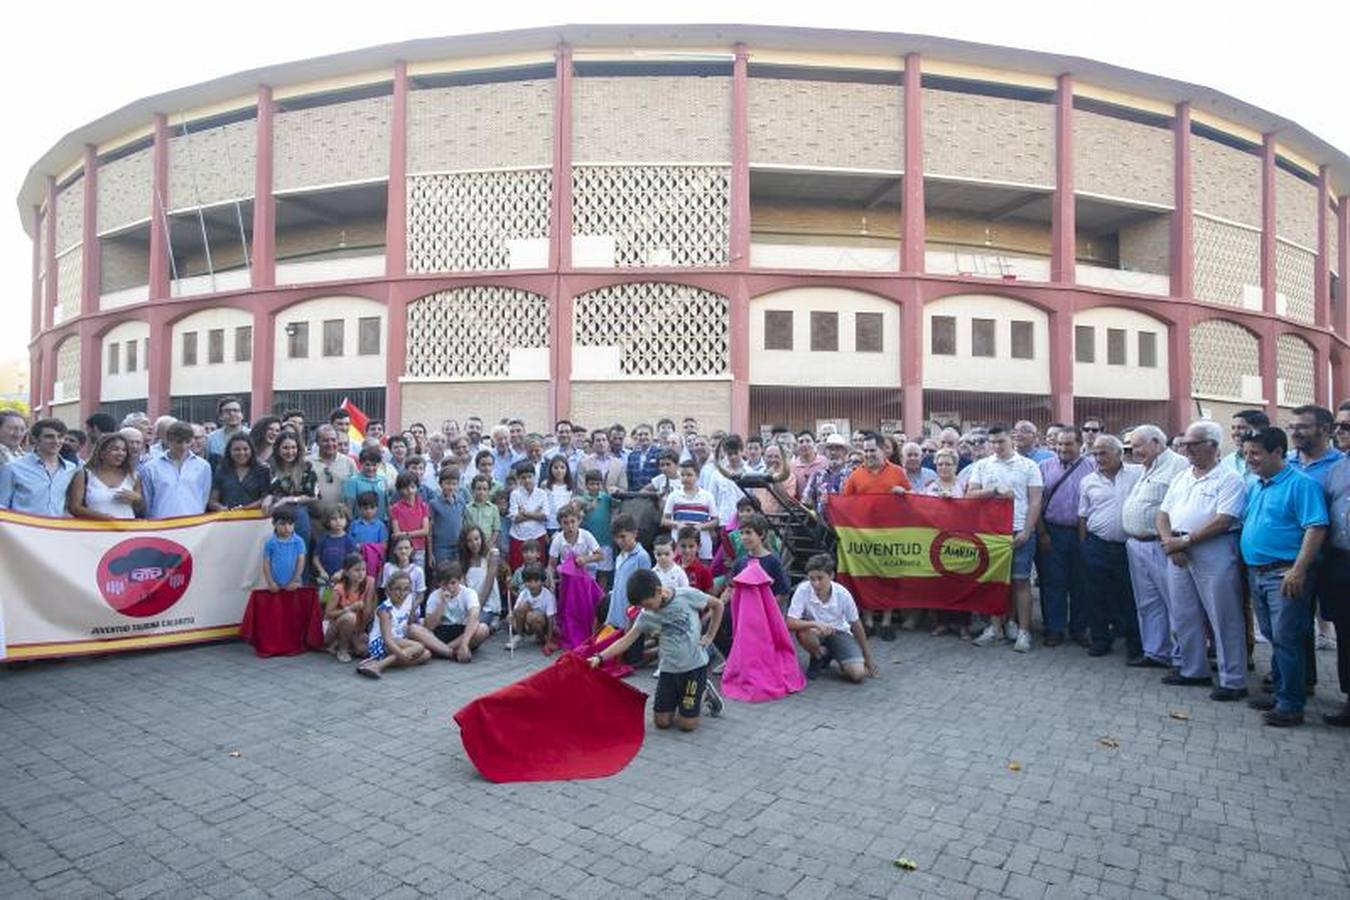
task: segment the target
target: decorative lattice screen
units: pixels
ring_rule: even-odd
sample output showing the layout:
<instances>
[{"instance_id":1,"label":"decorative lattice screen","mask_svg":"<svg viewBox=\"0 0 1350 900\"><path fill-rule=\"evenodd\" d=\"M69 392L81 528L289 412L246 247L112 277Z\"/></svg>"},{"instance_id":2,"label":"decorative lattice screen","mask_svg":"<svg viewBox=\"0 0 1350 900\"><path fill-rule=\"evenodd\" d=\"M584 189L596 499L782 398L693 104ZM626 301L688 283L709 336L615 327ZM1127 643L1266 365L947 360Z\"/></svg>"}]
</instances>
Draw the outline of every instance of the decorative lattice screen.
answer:
<instances>
[{"instance_id":1,"label":"decorative lattice screen","mask_svg":"<svg viewBox=\"0 0 1350 900\"><path fill-rule=\"evenodd\" d=\"M1194 219L1194 265L1195 295L1199 300L1234 307L1242 307L1244 285L1260 286L1261 236L1259 232L1195 214Z\"/></svg>"},{"instance_id":2,"label":"decorative lattice screen","mask_svg":"<svg viewBox=\"0 0 1350 900\"><path fill-rule=\"evenodd\" d=\"M509 376L510 354L513 349L547 348L549 344L549 311L547 298L524 291L494 286L476 286L440 292L410 303L407 315L407 376L429 378L502 379Z\"/></svg>"},{"instance_id":3,"label":"decorative lattice screen","mask_svg":"<svg viewBox=\"0 0 1350 900\"><path fill-rule=\"evenodd\" d=\"M526 239L548 239L551 196L551 169L526 169L409 176L408 181L408 265L411 272L503 270L511 267L509 241Z\"/></svg>"},{"instance_id":4,"label":"decorative lattice screen","mask_svg":"<svg viewBox=\"0 0 1350 900\"><path fill-rule=\"evenodd\" d=\"M1282 240L1276 240L1276 290L1287 298L1288 304L1286 315L1296 321L1311 324L1314 320L1314 283L1316 255Z\"/></svg>"},{"instance_id":5,"label":"decorative lattice screen","mask_svg":"<svg viewBox=\"0 0 1350 900\"><path fill-rule=\"evenodd\" d=\"M1243 391L1243 376L1259 377L1259 346L1256 336L1237 324L1221 320L1208 320L1194 325L1191 330L1191 349L1193 394L1205 396L1250 399L1251 391Z\"/></svg>"},{"instance_id":6,"label":"decorative lattice screen","mask_svg":"<svg viewBox=\"0 0 1350 900\"><path fill-rule=\"evenodd\" d=\"M1278 401L1281 405L1296 406L1315 402L1315 356L1313 348L1303 340L1291 334L1282 334L1277 337L1276 350L1277 377L1282 381L1282 390Z\"/></svg>"},{"instance_id":7,"label":"decorative lattice screen","mask_svg":"<svg viewBox=\"0 0 1350 900\"><path fill-rule=\"evenodd\" d=\"M586 165L573 167L573 235L612 238L614 242L614 267L670 266L679 267L726 266L729 257L730 167L690 165Z\"/></svg>"},{"instance_id":8,"label":"decorative lattice screen","mask_svg":"<svg viewBox=\"0 0 1350 900\"><path fill-rule=\"evenodd\" d=\"M712 292L677 284L655 282L614 285L577 296L574 305L574 344L578 354L589 348L618 347L620 373L625 376L663 376L667 377L722 376L728 372L728 299Z\"/></svg>"},{"instance_id":9,"label":"decorative lattice screen","mask_svg":"<svg viewBox=\"0 0 1350 900\"><path fill-rule=\"evenodd\" d=\"M74 248L57 259L57 303L56 320L63 321L72 318L80 313L82 289L82 245L77 244Z\"/></svg>"},{"instance_id":10,"label":"decorative lattice screen","mask_svg":"<svg viewBox=\"0 0 1350 900\"><path fill-rule=\"evenodd\" d=\"M57 402L78 398L80 384L81 348L79 338L73 336L64 340L56 349L56 388L52 399Z\"/></svg>"}]
</instances>

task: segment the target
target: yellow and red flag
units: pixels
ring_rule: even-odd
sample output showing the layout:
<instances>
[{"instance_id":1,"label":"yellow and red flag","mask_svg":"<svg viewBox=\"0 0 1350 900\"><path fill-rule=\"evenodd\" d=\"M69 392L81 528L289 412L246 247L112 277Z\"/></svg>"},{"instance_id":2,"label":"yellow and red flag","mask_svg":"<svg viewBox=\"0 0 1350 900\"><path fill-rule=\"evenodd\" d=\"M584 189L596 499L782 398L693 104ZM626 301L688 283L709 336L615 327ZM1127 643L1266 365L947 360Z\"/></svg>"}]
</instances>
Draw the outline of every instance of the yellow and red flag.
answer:
<instances>
[{"instance_id":1,"label":"yellow and red flag","mask_svg":"<svg viewBox=\"0 0 1350 900\"><path fill-rule=\"evenodd\" d=\"M932 608L1000 615L1006 611L1013 557L1012 504L1010 499L967 500L911 495L880 494L830 497L829 515L838 539L838 580L852 592L859 605L865 609Z\"/></svg>"},{"instance_id":2,"label":"yellow and red flag","mask_svg":"<svg viewBox=\"0 0 1350 900\"><path fill-rule=\"evenodd\" d=\"M348 437L350 444L358 447L363 440L369 423L367 415L353 402L348 398L344 397L338 407L348 414L349 420Z\"/></svg>"}]
</instances>

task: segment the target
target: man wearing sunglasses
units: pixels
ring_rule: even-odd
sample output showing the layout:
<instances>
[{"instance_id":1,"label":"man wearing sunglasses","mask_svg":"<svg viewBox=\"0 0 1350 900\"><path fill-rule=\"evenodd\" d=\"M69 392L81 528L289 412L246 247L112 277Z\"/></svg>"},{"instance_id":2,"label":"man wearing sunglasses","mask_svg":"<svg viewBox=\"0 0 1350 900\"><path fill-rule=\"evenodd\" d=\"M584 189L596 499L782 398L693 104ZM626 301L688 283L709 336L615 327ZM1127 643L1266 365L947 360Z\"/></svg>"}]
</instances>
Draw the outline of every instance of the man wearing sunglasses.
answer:
<instances>
[{"instance_id":1,"label":"man wearing sunglasses","mask_svg":"<svg viewBox=\"0 0 1350 900\"><path fill-rule=\"evenodd\" d=\"M1344 453L1350 454L1350 399L1341 403L1338 408L1333 428L1333 435L1336 447Z\"/></svg>"},{"instance_id":2,"label":"man wearing sunglasses","mask_svg":"<svg viewBox=\"0 0 1350 900\"><path fill-rule=\"evenodd\" d=\"M1090 449L1099 435L1103 433L1103 423L1099 418L1093 417L1084 419L1084 423L1081 427L1082 437L1082 452L1085 456L1090 454Z\"/></svg>"}]
</instances>

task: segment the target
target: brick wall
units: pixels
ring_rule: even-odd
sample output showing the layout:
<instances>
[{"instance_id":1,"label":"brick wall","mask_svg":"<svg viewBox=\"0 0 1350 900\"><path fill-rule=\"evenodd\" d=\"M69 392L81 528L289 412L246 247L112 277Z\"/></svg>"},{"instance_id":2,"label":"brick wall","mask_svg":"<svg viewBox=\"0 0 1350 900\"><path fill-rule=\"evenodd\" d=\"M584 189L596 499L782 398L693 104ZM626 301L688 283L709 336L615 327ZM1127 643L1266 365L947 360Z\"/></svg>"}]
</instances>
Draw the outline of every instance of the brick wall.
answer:
<instances>
[{"instance_id":1,"label":"brick wall","mask_svg":"<svg viewBox=\"0 0 1350 900\"><path fill-rule=\"evenodd\" d=\"M97 229L101 233L132 223L148 219L151 213L153 188L152 149L148 147L102 165L98 168L97 193Z\"/></svg>"},{"instance_id":2,"label":"brick wall","mask_svg":"<svg viewBox=\"0 0 1350 900\"><path fill-rule=\"evenodd\" d=\"M1282 169L1276 168L1276 232L1279 237L1315 251L1317 242L1318 193L1316 186Z\"/></svg>"},{"instance_id":3,"label":"brick wall","mask_svg":"<svg viewBox=\"0 0 1350 900\"><path fill-rule=\"evenodd\" d=\"M179 127L169 141L168 166L168 209L183 209L253 196L256 158L256 120L250 119L184 135Z\"/></svg>"},{"instance_id":4,"label":"brick wall","mask_svg":"<svg viewBox=\"0 0 1350 900\"><path fill-rule=\"evenodd\" d=\"M554 81L541 80L468 85L412 91L409 96L408 173L416 173L483 169L520 166L549 166L552 159Z\"/></svg>"},{"instance_id":5,"label":"brick wall","mask_svg":"<svg viewBox=\"0 0 1350 900\"><path fill-rule=\"evenodd\" d=\"M403 424L418 421L438 424L446 418L454 418L462 422L470 416L482 416L486 431L504 417L520 417L526 424L528 430L544 431L552 426L549 415L549 386L547 382L496 382L410 382L401 384Z\"/></svg>"},{"instance_id":6,"label":"brick wall","mask_svg":"<svg viewBox=\"0 0 1350 900\"><path fill-rule=\"evenodd\" d=\"M571 420L588 428L602 428L619 421L630 429L641 421L653 425L658 418L672 418L677 421L686 416L695 416L704 432L730 428L731 381L686 381L572 382Z\"/></svg>"},{"instance_id":7,"label":"brick wall","mask_svg":"<svg viewBox=\"0 0 1350 900\"><path fill-rule=\"evenodd\" d=\"M100 293L109 293L127 288L148 284L149 257L148 248L142 245L110 240L101 241L100 256Z\"/></svg>"},{"instance_id":8,"label":"brick wall","mask_svg":"<svg viewBox=\"0 0 1350 900\"><path fill-rule=\"evenodd\" d=\"M1055 181L1053 127L1054 105L932 89L923 89L924 167L927 174L1053 186Z\"/></svg>"},{"instance_id":9,"label":"brick wall","mask_svg":"<svg viewBox=\"0 0 1350 900\"><path fill-rule=\"evenodd\" d=\"M573 83L574 95L573 158L575 163L634 162L729 163L731 154L731 80L727 77L663 76L641 77L596 77L578 77Z\"/></svg>"},{"instance_id":10,"label":"brick wall","mask_svg":"<svg viewBox=\"0 0 1350 900\"><path fill-rule=\"evenodd\" d=\"M1257 228L1262 226L1261 157L1199 136L1193 136L1192 143L1193 203L1195 211L1209 214Z\"/></svg>"},{"instance_id":11,"label":"brick wall","mask_svg":"<svg viewBox=\"0 0 1350 900\"><path fill-rule=\"evenodd\" d=\"M789 79L751 78L748 89L748 121L751 164L896 170L904 168L902 87L895 85L812 81Z\"/></svg>"},{"instance_id":12,"label":"brick wall","mask_svg":"<svg viewBox=\"0 0 1350 900\"><path fill-rule=\"evenodd\" d=\"M83 217L83 178L78 178L57 194L56 208L57 212L55 250L59 255L82 241Z\"/></svg>"},{"instance_id":13,"label":"brick wall","mask_svg":"<svg viewBox=\"0 0 1350 900\"><path fill-rule=\"evenodd\" d=\"M1157 215L1124 227L1119 232L1119 259L1121 269L1159 274L1170 273L1171 215Z\"/></svg>"},{"instance_id":14,"label":"brick wall","mask_svg":"<svg viewBox=\"0 0 1350 900\"><path fill-rule=\"evenodd\" d=\"M278 191L388 177L392 97L384 96L277 113L274 124L274 189Z\"/></svg>"},{"instance_id":15,"label":"brick wall","mask_svg":"<svg viewBox=\"0 0 1350 900\"><path fill-rule=\"evenodd\" d=\"M1261 233L1197 215L1194 219L1194 291L1197 299L1229 306L1242 307L1244 286L1259 286L1261 282L1260 271Z\"/></svg>"},{"instance_id":16,"label":"brick wall","mask_svg":"<svg viewBox=\"0 0 1350 900\"><path fill-rule=\"evenodd\" d=\"M1170 130L1083 110L1074 110L1074 187L1080 191L1173 206L1174 139Z\"/></svg>"}]
</instances>

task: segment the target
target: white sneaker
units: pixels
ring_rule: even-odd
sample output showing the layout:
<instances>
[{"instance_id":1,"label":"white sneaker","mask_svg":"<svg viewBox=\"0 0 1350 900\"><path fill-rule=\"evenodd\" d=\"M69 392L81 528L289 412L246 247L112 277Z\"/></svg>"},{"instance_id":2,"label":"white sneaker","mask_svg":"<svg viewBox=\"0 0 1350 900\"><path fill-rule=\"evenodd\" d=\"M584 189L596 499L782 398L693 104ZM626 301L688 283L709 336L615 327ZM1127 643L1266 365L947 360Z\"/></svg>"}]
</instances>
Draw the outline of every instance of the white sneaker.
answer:
<instances>
[{"instance_id":1,"label":"white sneaker","mask_svg":"<svg viewBox=\"0 0 1350 900\"><path fill-rule=\"evenodd\" d=\"M984 629L973 641L973 645L982 647L991 645L1002 639L999 631L995 626L991 624Z\"/></svg>"},{"instance_id":2,"label":"white sneaker","mask_svg":"<svg viewBox=\"0 0 1350 900\"><path fill-rule=\"evenodd\" d=\"M509 650L515 650L519 645L522 639L517 635L513 635L507 640L505 647Z\"/></svg>"},{"instance_id":3,"label":"white sneaker","mask_svg":"<svg viewBox=\"0 0 1350 900\"><path fill-rule=\"evenodd\" d=\"M1010 619L1004 623L1004 638L1008 641L1015 641L1019 638L1020 630L1017 624Z\"/></svg>"},{"instance_id":4,"label":"white sneaker","mask_svg":"<svg viewBox=\"0 0 1350 900\"><path fill-rule=\"evenodd\" d=\"M1270 644L1268 639L1258 628L1254 632L1254 641L1258 644Z\"/></svg>"},{"instance_id":5,"label":"white sneaker","mask_svg":"<svg viewBox=\"0 0 1350 900\"><path fill-rule=\"evenodd\" d=\"M1328 651L1337 649L1337 644L1336 639L1320 632L1316 634L1315 643L1315 649L1319 651Z\"/></svg>"},{"instance_id":6,"label":"white sneaker","mask_svg":"<svg viewBox=\"0 0 1350 900\"><path fill-rule=\"evenodd\" d=\"M651 674L652 678L657 679L660 677L661 671L659 666L653 670Z\"/></svg>"},{"instance_id":7,"label":"white sneaker","mask_svg":"<svg viewBox=\"0 0 1350 900\"><path fill-rule=\"evenodd\" d=\"M1029 652L1032 646L1030 631L1020 630L1014 642L1013 651L1021 653Z\"/></svg>"}]
</instances>

